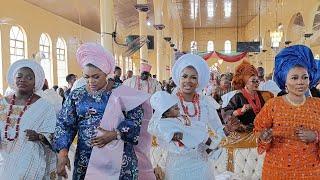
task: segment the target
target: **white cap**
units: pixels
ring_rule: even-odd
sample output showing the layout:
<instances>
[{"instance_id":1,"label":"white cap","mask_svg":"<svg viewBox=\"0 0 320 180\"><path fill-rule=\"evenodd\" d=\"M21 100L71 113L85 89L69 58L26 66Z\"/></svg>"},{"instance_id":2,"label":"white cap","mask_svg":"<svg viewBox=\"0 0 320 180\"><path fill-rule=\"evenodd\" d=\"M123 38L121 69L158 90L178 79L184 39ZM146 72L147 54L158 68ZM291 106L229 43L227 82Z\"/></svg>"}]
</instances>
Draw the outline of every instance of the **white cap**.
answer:
<instances>
[{"instance_id":1,"label":"white cap","mask_svg":"<svg viewBox=\"0 0 320 180\"><path fill-rule=\"evenodd\" d=\"M178 101L177 97L170 94L165 91L159 91L157 92L151 96L150 101L152 107L155 111L154 114L155 117L161 118L162 114L172 107L178 103Z\"/></svg>"}]
</instances>

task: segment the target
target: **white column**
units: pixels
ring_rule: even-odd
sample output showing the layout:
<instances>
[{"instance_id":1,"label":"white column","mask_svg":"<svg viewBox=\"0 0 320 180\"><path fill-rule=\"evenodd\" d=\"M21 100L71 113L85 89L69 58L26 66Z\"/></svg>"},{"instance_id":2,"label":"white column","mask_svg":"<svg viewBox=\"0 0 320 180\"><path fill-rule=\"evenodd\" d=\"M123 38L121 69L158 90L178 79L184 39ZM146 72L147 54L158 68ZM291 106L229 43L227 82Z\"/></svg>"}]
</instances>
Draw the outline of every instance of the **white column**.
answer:
<instances>
[{"instance_id":1,"label":"white column","mask_svg":"<svg viewBox=\"0 0 320 180\"><path fill-rule=\"evenodd\" d=\"M101 37L101 45L103 46L111 52L113 53L113 43L112 36L109 34L104 34L107 33L112 33L114 30L114 5L113 0L100 0L100 19Z\"/></svg>"},{"instance_id":2,"label":"white column","mask_svg":"<svg viewBox=\"0 0 320 180\"><path fill-rule=\"evenodd\" d=\"M144 36L147 37L147 21L146 23L147 17L147 12L145 12L141 9L138 9L139 13L139 23L140 37ZM148 53L147 43L140 48L140 64L142 60L149 60ZM149 2L146 0L137 0L137 5L145 5Z\"/></svg>"}]
</instances>

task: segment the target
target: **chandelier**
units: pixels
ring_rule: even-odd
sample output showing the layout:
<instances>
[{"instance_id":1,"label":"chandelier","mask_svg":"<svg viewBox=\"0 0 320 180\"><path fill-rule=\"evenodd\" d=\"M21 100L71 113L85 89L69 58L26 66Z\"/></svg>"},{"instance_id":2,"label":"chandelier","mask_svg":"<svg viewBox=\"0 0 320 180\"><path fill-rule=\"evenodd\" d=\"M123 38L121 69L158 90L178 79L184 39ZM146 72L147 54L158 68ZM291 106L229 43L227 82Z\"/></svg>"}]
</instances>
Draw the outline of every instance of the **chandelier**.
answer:
<instances>
[{"instance_id":1,"label":"chandelier","mask_svg":"<svg viewBox=\"0 0 320 180\"><path fill-rule=\"evenodd\" d=\"M283 32L278 29L279 30L277 30L270 32L271 43L271 47L276 47L276 48L280 46L280 43L283 36Z\"/></svg>"},{"instance_id":2,"label":"chandelier","mask_svg":"<svg viewBox=\"0 0 320 180\"><path fill-rule=\"evenodd\" d=\"M275 17L276 23L276 30L274 31L270 31L271 44L271 48L276 48L276 49L280 47L280 43L283 36L282 27L283 29L283 24L281 23L278 24L278 3L282 4L281 5L281 9L283 5L283 1L281 0L277 0L276 3Z\"/></svg>"}]
</instances>

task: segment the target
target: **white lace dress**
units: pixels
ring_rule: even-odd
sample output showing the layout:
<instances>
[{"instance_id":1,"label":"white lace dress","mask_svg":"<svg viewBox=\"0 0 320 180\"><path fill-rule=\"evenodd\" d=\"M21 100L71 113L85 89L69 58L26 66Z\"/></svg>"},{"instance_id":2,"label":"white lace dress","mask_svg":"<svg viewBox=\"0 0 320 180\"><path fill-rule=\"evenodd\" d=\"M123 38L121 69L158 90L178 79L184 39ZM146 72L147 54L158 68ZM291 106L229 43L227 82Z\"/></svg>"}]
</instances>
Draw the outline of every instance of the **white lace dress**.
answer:
<instances>
[{"instance_id":1,"label":"white lace dress","mask_svg":"<svg viewBox=\"0 0 320 180\"><path fill-rule=\"evenodd\" d=\"M165 178L167 180L215 180L214 169L211 168L212 160L218 157L221 151L217 150L212 153L210 157L206 155L206 152L204 152L206 148L202 142L198 148L188 149L180 153L176 153L168 151L168 146L163 150L167 151L163 154L167 154L164 164ZM217 148L220 143L221 139L225 136L223 131L223 127L220 120L218 115L216 109L219 105L210 97L200 95L200 113L201 115L199 120L198 116L191 118L191 122L195 122L199 121L205 123L215 133L215 137L210 148L214 149ZM194 108L192 102L184 102L184 105L188 107L190 115L194 113ZM181 114L184 114L180 103Z\"/></svg>"}]
</instances>

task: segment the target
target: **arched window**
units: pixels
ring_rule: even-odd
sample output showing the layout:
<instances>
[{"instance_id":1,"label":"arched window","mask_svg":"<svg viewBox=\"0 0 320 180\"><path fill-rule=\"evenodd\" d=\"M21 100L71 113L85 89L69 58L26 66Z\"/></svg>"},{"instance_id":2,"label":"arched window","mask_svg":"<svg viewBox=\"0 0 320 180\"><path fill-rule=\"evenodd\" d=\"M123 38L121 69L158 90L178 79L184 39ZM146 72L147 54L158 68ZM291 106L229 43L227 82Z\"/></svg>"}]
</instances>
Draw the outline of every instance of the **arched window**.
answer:
<instances>
[{"instance_id":1,"label":"arched window","mask_svg":"<svg viewBox=\"0 0 320 180\"><path fill-rule=\"evenodd\" d=\"M114 57L115 59L115 65L118 66L119 66L118 57L116 53Z\"/></svg>"},{"instance_id":2,"label":"arched window","mask_svg":"<svg viewBox=\"0 0 320 180\"><path fill-rule=\"evenodd\" d=\"M0 31L0 64L1 62L0 69L0 74L3 74L3 70L2 61L3 63L2 58L2 45L1 41L2 43L1 37L2 39L1 34L1 28ZM3 94L4 94L3 85L3 78L0 78L0 93Z\"/></svg>"},{"instance_id":3,"label":"arched window","mask_svg":"<svg viewBox=\"0 0 320 180\"><path fill-rule=\"evenodd\" d=\"M25 49L25 42L26 38L23 31L20 27L16 26L12 26L10 32L10 60L11 64L20 59L22 59L26 58Z\"/></svg>"},{"instance_id":4,"label":"arched window","mask_svg":"<svg viewBox=\"0 0 320 180\"><path fill-rule=\"evenodd\" d=\"M207 51L210 52L214 51L214 45L213 41L208 41L207 47Z\"/></svg>"},{"instance_id":5,"label":"arched window","mask_svg":"<svg viewBox=\"0 0 320 180\"><path fill-rule=\"evenodd\" d=\"M120 55L118 60L119 64L119 66L123 71L123 59L122 55Z\"/></svg>"},{"instance_id":6,"label":"arched window","mask_svg":"<svg viewBox=\"0 0 320 180\"><path fill-rule=\"evenodd\" d=\"M51 66L51 42L48 35L42 33L40 37L39 43L40 59L41 66L43 67L45 74L45 76L48 82L49 87L53 86L52 85L52 78L51 73L52 75Z\"/></svg>"},{"instance_id":7,"label":"arched window","mask_svg":"<svg viewBox=\"0 0 320 180\"><path fill-rule=\"evenodd\" d=\"M232 47L231 46L231 42L232 41L228 40L226 41L225 42L224 49L225 53L231 53Z\"/></svg>"},{"instance_id":8,"label":"arched window","mask_svg":"<svg viewBox=\"0 0 320 180\"><path fill-rule=\"evenodd\" d=\"M57 72L58 82L58 86L62 87L67 85L66 78L66 77L68 73L67 62L66 49L66 45L65 41L61 38L58 38L56 46L57 60Z\"/></svg>"},{"instance_id":9,"label":"arched window","mask_svg":"<svg viewBox=\"0 0 320 180\"><path fill-rule=\"evenodd\" d=\"M125 69L123 70L124 72L128 70L129 70L129 58L127 57L125 57Z\"/></svg>"},{"instance_id":10,"label":"arched window","mask_svg":"<svg viewBox=\"0 0 320 180\"><path fill-rule=\"evenodd\" d=\"M133 63L133 67L132 68L133 74L136 74L136 65L137 64Z\"/></svg>"},{"instance_id":11,"label":"arched window","mask_svg":"<svg viewBox=\"0 0 320 180\"><path fill-rule=\"evenodd\" d=\"M320 28L320 6L318 6L317 10L314 17L313 25L313 29L314 31L318 31Z\"/></svg>"},{"instance_id":12,"label":"arched window","mask_svg":"<svg viewBox=\"0 0 320 180\"><path fill-rule=\"evenodd\" d=\"M190 46L191 53L192 52L196 52L197 50L197 42L195 41L191 41Z\"/></svg>"},{"instance_id":13,"label":"arched window","mask_svg":"<svg viewBox=\"0 0 320 180\"><path fill-rule=\"evenodd\" d=\"M129 58L129 65L128 70L132 70L133 66L132 68L132 58Z\"/></svg>"}]
</instances>

